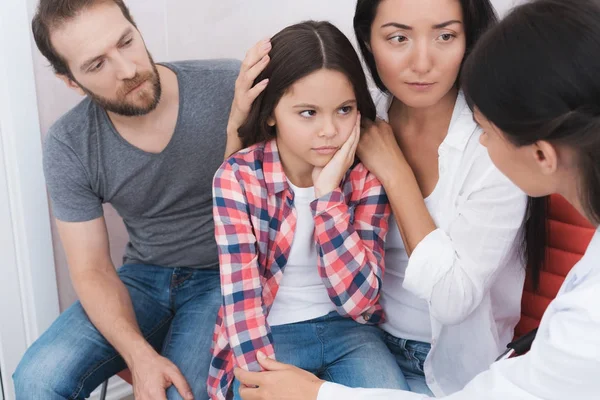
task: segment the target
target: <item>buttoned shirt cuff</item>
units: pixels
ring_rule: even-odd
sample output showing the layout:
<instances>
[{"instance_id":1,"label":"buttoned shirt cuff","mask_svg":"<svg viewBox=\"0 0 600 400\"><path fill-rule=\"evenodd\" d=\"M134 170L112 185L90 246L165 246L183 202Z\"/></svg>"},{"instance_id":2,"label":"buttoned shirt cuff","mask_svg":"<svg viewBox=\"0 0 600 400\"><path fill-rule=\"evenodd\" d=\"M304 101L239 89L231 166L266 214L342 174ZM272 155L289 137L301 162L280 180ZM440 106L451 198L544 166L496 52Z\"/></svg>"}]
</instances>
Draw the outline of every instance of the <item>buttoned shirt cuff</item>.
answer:
<instances>
[{"instance_id":1,"label":"buttoned shirt cuff","mask_svg":"<svg viewBox=\"0 0 600 400\"><path fill-rule=\"evenodd\" d=\"M404 280L403 287L420 298L429 302L432 296L433 290L438 281L451 269L454 263L455 255L454 247L450 238L442 229L436 229L430 233L416 246L409 259Z\"/></svg>"},{"instance_id":2,"label":"buttoned shirt cuff","mask_svg":"<svg viewBox=\"0 0 600 400\"><path fill-rule=\"evenodd\" d=\"M336 208L339 208L341 204L345 208L337 210L334 214L339 214L343 213L347 211L347 206L345 202L345 197L341 189L338 188L331 192L318 198L311 203L311 208L315 217L327 212L329 212Z\"/></svg>"}]
</instances>

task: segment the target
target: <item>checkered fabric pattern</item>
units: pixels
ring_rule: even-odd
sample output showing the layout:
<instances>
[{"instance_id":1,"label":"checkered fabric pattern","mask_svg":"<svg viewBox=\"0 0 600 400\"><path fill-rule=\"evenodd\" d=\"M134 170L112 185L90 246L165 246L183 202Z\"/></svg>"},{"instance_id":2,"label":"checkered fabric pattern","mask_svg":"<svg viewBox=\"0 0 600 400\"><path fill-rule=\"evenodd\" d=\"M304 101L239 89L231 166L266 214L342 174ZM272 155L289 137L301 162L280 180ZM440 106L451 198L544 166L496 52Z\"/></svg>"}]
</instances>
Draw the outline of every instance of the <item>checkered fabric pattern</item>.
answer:
<instances>
[{"instance_id":1,"label":"checkered fabric pattern","mask_svg":"<svg viewBox=\"0 0 600 400\"><path fill-rule=\"evenodd\" d=\"M208 381L208 391L211 399L225 399L232 380L234 366L253 371L262 370L256 358L258 350L271 357L275 356L267 315L277 293L293 240L296 224L293 192L288 185L275 140L255 145L236 154L227 160L216 173L213 184L215 234L219 252L223 303L220 309L213 338L213 354ZM337 312L361 323L377 324L383 321L383 312L378 301L384 269L384 240L387 233L390 208L382 184L361 164L356 164L345 176L339 188L311 203L314 219L319 273Z\"/></svg>"}]
</instances>

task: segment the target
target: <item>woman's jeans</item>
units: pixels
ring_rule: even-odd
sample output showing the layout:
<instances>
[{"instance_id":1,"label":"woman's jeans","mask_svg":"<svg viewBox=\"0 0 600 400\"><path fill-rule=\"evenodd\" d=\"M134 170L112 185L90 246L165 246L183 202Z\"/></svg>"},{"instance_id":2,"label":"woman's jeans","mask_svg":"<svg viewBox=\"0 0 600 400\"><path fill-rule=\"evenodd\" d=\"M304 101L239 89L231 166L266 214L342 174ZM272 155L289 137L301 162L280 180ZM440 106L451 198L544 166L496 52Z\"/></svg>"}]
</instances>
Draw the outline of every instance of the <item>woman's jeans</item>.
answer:
<instances>
[{"instance_id":1,"label":"woman's jeans","mask_svg":"<svg viewBox=\"0 0 600 400\"><path fill-rule=\"evenodd\" d=\"M419 393L434 397L427 384L424 372L424 363L427 356L431 349L431 345L427 343L397 338L384 331L384 340L389 350L394 356L407 382L411 392Z\"/></svg>"}]
</instances>

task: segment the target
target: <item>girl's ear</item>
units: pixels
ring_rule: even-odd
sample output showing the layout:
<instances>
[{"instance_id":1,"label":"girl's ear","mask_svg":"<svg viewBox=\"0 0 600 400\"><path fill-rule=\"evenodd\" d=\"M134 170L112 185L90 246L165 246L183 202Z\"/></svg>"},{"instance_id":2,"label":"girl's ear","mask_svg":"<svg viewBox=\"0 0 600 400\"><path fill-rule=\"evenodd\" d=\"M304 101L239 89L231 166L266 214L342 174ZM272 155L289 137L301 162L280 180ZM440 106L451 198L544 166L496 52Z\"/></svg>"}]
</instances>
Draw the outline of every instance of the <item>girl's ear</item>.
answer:
<instances>
[{"instance_id":1,"label":"girl's ear","mask_svg":"<svg viewBox=\"0 0 600 400\"><path fill-rule=\"evenodd\" d=\"M276 124L276 122L274 118L273 117L269 117L267 120L267 125L271 127L274 127Z\"/></svg>"}]
</instances>

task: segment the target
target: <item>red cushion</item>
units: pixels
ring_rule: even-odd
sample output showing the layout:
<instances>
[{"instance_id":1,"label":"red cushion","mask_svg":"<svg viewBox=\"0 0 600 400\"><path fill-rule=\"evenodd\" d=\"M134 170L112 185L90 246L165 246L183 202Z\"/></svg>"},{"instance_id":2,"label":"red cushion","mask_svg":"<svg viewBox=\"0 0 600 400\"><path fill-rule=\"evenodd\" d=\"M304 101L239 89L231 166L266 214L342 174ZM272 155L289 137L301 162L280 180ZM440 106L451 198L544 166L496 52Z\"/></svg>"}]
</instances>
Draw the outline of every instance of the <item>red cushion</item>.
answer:
<instances>
[{"instance_id":1,"label":"red cushion","mask_svg":"<svg viewBox=\"0 0 600 400\"><path fill-rule=\"evenodd\" d=\"M119 377L124 380L130 384L132 384L132 377L131 373L129 369L126 369L117 374Z\"/></svg>"},{"instance_id":2,"label":"red cushion","mask_svg":"<svg viewBox=\"0 0 600 400\"><path fill-rule=\"evenodd\" d=\"M549 304L556 296L566 276L571 269L582 257L595 231L594 227L582 216L562 197L558 195L552 195L549 202L548 219L548 241L546 251L546 262L540 277L540 285L538 291L534 292L531 283L530 276L527 277L522 298L522 317L515 330L515 337L519 337L539 326L541 318Z\"/></svg>"}]
</instances>

